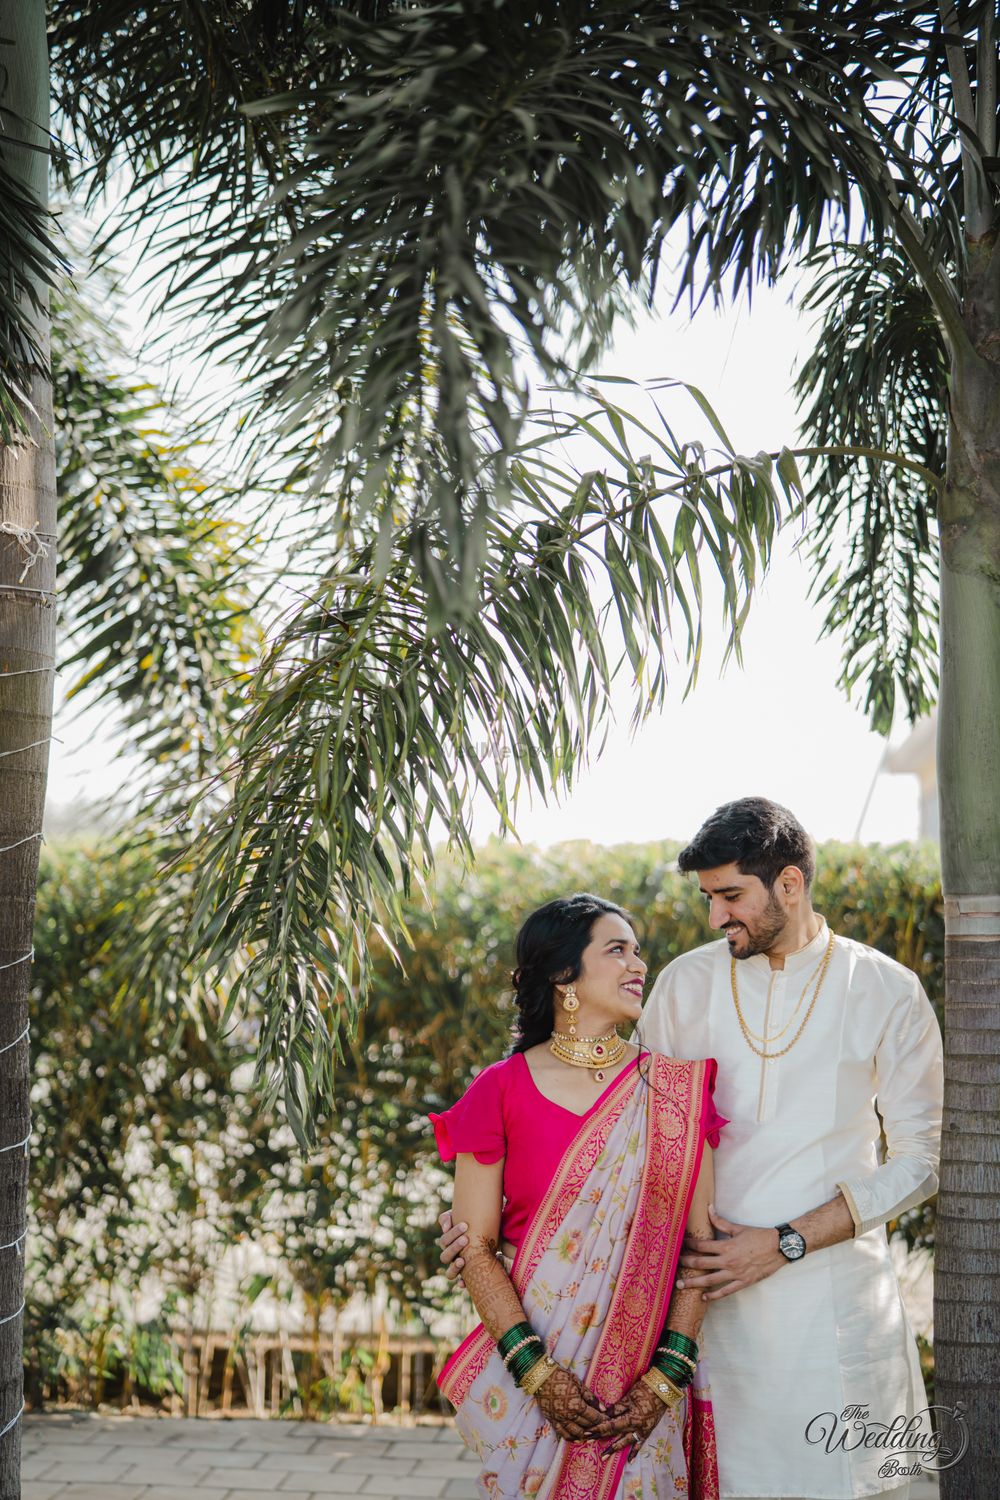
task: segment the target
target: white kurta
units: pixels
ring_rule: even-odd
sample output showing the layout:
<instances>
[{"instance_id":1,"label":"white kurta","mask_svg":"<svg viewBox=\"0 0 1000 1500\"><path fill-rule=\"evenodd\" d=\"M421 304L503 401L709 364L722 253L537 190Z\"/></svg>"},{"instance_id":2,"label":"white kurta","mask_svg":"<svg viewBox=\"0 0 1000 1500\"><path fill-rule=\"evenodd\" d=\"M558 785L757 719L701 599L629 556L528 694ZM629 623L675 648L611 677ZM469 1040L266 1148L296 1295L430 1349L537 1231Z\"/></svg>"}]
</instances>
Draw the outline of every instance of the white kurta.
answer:
<instances>
[{"instance_id":1,"label":"white kurta","mask_svg":"<svg viewBox=\"0 0 1000 1500\"><path fill-rule=\"evenodd\" d=\"M896 962L857 942L837 937L825 982L804 1033L786 1056L766 1063L753 1054L740 1030L732 997L728 946L723 940L685 954L659 974L635 1036L651 1049L686 1059L714 1056L719 1064L716 1106L729 1120L715 1155L715 1208L733 1222L770 1227L796 1218L843 1192L857 1225L855 1239L809 1253L763 1281L708 1305L702 1336L712 1383L722 1496L856 1497L900 1486L900 1478L878 1474L888 1455L880 1450L830 1451L805 1439L806 1424L823 1412L839 1415L850 1404L868 1408L872 1424L921 1411L926 1405L914 1341L892 1266L884 1223L936 1191L942 1103L941 1037L936 1017L916 977ZM829 935L825 923L818 937L774 971L763 954L737 962L739 997L746 1023L758 1037L782 1030L823 954ZM808 996L794 1023L768 1051L791 1042L810 1000ZM880 1163L876 1095L887 1142L886 1160Z\"/></svg>"}]
</instances>

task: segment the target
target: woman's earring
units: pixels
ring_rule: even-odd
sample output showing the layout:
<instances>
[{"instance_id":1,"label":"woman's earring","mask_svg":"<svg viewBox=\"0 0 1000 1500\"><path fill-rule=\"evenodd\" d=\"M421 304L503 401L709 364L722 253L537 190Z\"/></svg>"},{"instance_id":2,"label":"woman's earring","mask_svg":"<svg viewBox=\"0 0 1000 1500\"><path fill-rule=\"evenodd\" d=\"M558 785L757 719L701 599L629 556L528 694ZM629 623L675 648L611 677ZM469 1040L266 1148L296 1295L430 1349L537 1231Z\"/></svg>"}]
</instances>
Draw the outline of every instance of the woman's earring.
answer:
<instances>
[{"instance_id":1,"label":"woman's earring","mask_svg":"<svg viewBox=\"0 0 1000 1500\"><path fill-rule=\"evenodd\" d=\"M563 1010L569 1014L568 1029L570 1035L576 1035L575 1013L579 1010L579 1001L575 991L575 987L571 984L566 989L563 995L562 1002Z\"/></svg>"}]
</instances>

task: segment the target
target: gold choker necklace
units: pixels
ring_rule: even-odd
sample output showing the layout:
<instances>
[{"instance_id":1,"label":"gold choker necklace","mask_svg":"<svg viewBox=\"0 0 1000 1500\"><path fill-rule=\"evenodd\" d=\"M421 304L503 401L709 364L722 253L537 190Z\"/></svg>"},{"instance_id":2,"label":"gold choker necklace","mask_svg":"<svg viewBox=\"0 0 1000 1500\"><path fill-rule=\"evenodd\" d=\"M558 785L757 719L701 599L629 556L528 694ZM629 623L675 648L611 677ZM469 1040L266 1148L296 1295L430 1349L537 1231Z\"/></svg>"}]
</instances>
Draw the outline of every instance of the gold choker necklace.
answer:
<instances>
[{"instance_id":1,"label":"gold choker necklace","mask_svg":"<svg viewBox=\"0 0 1000 1500\"><path fill-rule=\"evenodd\" d=\"M614 1067L624 1059L627 1044L615 1031L599 1037L573 1037L553 1031L550 1041L550 1050L557 1059L571 1066L594 1070L595 1081L603 1082L605 1077L604 1068Z\"/></svg>"}]
</instances>

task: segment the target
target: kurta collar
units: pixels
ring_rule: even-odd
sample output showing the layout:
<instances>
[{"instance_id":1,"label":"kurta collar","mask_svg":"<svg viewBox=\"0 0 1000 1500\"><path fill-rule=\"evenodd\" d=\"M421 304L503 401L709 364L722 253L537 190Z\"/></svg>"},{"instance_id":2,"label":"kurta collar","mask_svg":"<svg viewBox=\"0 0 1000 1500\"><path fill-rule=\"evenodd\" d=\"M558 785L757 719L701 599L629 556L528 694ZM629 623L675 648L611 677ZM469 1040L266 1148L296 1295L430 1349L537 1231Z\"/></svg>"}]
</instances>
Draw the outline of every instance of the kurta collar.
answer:
<instances>
[{"instance_id":1,"label":"kurta collar","mask_svg":"<svg viewBox=\"0 0 1000 1500\"><path fill-rule=\"evenodd\" d=\"M829 939L829 929L825 919L821 914L817 914L821 920L817 934L802 947L786 955L783 970L773 971L791 976L805 973L815 965L821 956ZM751 965L762 972L771 973L770 962L766 954L757 954L742 962Z\"/></svg>"}]
</instances>

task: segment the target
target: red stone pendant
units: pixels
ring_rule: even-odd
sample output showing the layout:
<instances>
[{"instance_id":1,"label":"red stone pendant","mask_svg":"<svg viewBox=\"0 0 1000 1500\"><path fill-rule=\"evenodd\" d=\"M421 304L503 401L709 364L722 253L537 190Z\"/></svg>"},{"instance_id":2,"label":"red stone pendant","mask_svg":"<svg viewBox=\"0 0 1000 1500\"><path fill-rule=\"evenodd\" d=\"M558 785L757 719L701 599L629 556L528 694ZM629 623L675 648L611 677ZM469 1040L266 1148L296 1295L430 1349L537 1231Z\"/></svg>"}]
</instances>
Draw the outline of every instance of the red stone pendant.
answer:
<instances>
[{"instance_id":1,"label":"red stone pendant","mask_svg":"<svg viewBox=\"0 0 1000 1500\"><path fill-rule=\"evenodd\" d=\"M600 1082L604 1082L605 1075L602 1070L597 1070L594 1075L596 1081Z\"/></svg>"}]
</instances>

